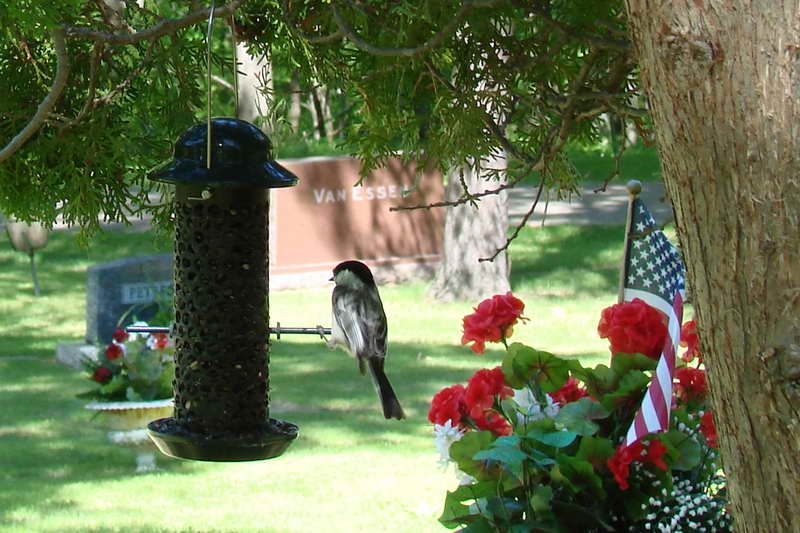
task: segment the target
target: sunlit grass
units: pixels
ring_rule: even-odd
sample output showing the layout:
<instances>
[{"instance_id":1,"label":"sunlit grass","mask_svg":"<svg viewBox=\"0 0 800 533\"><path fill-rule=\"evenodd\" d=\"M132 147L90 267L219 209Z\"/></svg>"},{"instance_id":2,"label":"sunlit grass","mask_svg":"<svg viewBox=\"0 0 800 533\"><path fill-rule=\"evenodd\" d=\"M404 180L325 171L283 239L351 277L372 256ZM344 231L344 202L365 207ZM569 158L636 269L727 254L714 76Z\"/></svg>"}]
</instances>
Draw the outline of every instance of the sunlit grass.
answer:
<instances>
[{"instance_id":1,"label":"sunlit grass","mask_svg":"<svg viewBox=\"0 0 800 533\"><path fill-rule=\"evenodd\" d=\"M52 361L56 342L81 339L84 332L85 271L91 264L137 254L160 253L151 234L107 233L88 250L77 249L71 233L56 232L40 260L44 297L33 298L25 257L0 246L0 464L0 533L167 532L366 532L431 533L445 530L437 522L445 492L456 485L452 472L439 471L426 417L431 396L445 386L466 380L477 368L499 364L503 352L494 344L481 357L460 345L461 320L477 302L438 304L427 297L425 283L380 287L389 320L390 353L386 368L409 419L401 422L383 420L370 380L357 374L355 361L312 337L272 340L270 369L271 415L300 425L300 437L282 458L255 463L197 463L160 459L162 472L133 475L133 452L110 444L75 394L89 386L85 377ZM621 227L563 227L527 228L512 249L512 287L525 302L529 323L516 327L513 339L580 360L589 366L608 359L607 345L595 335L600 309L616 301L616 271L621 243ZM270 320L286 326L330 325L330 287L271 293Z\"/></svg>"}]
</instances>

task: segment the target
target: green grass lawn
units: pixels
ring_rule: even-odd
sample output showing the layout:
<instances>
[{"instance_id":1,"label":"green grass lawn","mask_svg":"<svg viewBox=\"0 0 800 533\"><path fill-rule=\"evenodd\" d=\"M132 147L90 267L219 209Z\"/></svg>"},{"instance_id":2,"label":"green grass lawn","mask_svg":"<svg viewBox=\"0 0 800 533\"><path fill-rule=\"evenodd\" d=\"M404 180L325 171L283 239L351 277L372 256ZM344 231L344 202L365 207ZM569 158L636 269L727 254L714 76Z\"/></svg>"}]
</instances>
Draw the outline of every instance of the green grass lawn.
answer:
<instances>
[{"instance_id":1,"label":"green grass lawn","mask_svg":"<svg viewBox=\"0 0 800 533\"><path fill-rule=\"evenodd\" d=\"M83 338L86 270L91 264L131 255L162 252L151 233L106 232L88 249L78 249L71 232L59 231L40 255L41 298L33 298L26 257L0 241L0 518L0 532L276 532L444 532L437 520L446 490L456 487L454 475L439 470L426 416L431 396L443 387L466 380L477 368L497 365L502 354L495 346L482 357L459 345L461 320L477 302L438 304L426 298L424 283L380 287L389 320L390 352L387 370L409 419L401 422L383 420L371 381L357 374L355 363L341 352L330 352L318 339L288 338L273 342L271 356L272 416L299 424L301 435L281 459L248 463L200 463L159 459L162 472L134 475L132 451L111 445L75 395L90 385L83 375L53 362L55 343ZM622 227L527 227L512 248L512 286L525 303L529 324L515 328L514 339L546 350L579 358L589 366L608 359L607 345L595 335L600 309L615 302ZM271 316L285 325L330 325L330 288L274 292L271 296Z\"/></svg>"}]
</instances>

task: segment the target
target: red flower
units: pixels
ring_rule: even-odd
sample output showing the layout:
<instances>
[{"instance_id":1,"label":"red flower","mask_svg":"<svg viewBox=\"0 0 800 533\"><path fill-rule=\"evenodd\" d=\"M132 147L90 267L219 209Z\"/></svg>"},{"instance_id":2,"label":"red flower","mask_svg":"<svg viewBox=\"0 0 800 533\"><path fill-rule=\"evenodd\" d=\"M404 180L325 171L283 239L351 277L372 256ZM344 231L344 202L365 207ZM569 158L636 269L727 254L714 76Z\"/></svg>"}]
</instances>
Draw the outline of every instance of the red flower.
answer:
<instances>
[{"instance_id":1,"label":"red flower","mask_svg":"<svg viewBox=\"0 0 800 533\"><path fill-rule=\"evenodd\" d=\"M98 367L93 373L91 377L93 380L99 383L104 384L110 381L112 377L112 373L111 370L105 367Z\"/></svg>"},{"instance_id":2,"label":"red flower","mask_svg":"<svg viewBox=\"0 0 800 533\"><path fill-rule=\"evenodd\" d=\"M504 377L501 367L497 367L493 369L482 369L478 371L469 379L464 396L465 407L468 415L478 428L491 431L496 435L510 435L512 431L511 427L508 423L498 412L494 410L495 402L514 395L513 390L505 384Z\"/></svg>"},{"instance_id":3,"label":"red flower","mask_svg":"<svg viewBox=\"0 0 800 533\"><path fill-rule=\"evenodd\" d=\"M680 358L686 362L690 362L697 356L700 364L703 362L703 357L698 348L699 341L695 321L691 320L683 324L680 333L680 346L687 347L687 351Z\"/></svg>"},{"instance_id":4,"label":"red flower","mask_svg":"<svg viewBox=\"0 0 800 533\"><path fill-rule=\"evenodd\" d=\"M167 347L169 339L168 334L164 333L154 333L153 336L155 340L155 349L163 349Z\"/></svg>"},{"instance_id":5,"label":"red flower","mask_svg":"<svg viewBox=\"0 0 800 533\"><path fill-rule=\"evenodd\" d=\"M466 388L462 385L458 384L443 389L433 397L428 415L428 420L432 423L441 425L445 424L447 420L451 420L453 426L459 425L467 411L464 399Z\"/></svg>"},{"instance_id":6,"label":"red flower","mask_svg":"<svg viewBox=\"0 0 800 533\"><path fill-rule=\"evenodd\" d=\"M549 393L549 396L561 406L574 402L583 397L588 397L587 389L578 387L579 383L575 378L570 377L564 385L557 391L553 393Z\"/></svg>"},{"instance_id":7,"label":"red flower","mask_svg":"<svg viewBox=\"0 0 800 533\"><path fill-rule=\"evenodd\" d=\"M644 447L642 441L638 441L627 447L623 445L618 446L615 455L607 460L607 465L609 469L614 475L616 481L621 490L626 490L630 487L627 482L629 475L629 466L632 461L641 459Z\"/></svg>"},{"instance_id":8,"label":"red flower","mask_svg":"<svg viewBox=\"0 0 800 533\"><path fill-rule=\"evenodd\" d=\"M675 370L675 377L678 381L675 387L675 394L682 402L699 401L703 401L706 397L707 393L706 376L705 372L701 369L686 367L681 367Z\"/></svg>"},{"instance_id":9,"label":"red flower","mask_svg":"<svg viewBox=\"0 0 800 533\"><path fill-rule=\"evenodd\" d=\"M708 410L701 416L700 423L700 430L705 437L708 445L711 448L717 449L719 446L718 441L718 437L713 419L712 411Z\"/></svg>"},{"instance_id":10,"label":"red flower","mask_svg":"<svg viewBox=\"0 0 800 533\"><path fill-rule=\"evenodd\" d=\"M650 440L645 454L642 459L643 462L651 464L663 470L667 470L668 468L667 464L662 460L667 451L667 449L659 438L655 438Z\"/></svg>"},{"instance_id":11,"label":"red flower","mask_svg":"<svg viewBox=\"0 0 800 533\"><path fill-rule=\"evenodd\" d=\"M638 441L627 447L623 445L618 446L615 455L608 459L607 464L621 490L626 490L629 488L628 481L630 464L635 461L639 461L646 464L651 464L663 470L667 470L668 467L663 458L667 450L663 443L657 438L649 441L645 450L645 443Z\"/></svg>"},{"instance_id":12,"label":"red flower","mask_svg":"<svg viewBox=\"0 0 800 533\"><path fill-rule=\"evenodd\" d=\"M494 410L485 410L479 416L472 418L479 429L488 430L497 436L507 436L512 434L512 427L505 418Z\"/></svg>"},{"instance_id":13,"label":"red flower","mask_svg":"<svg viewBox=\"0 0 800 533\"><path fill-rule=\"evenodd\" d=\"M509 292L504 295L497 295L483 301L474 309L474 313L463 317L463 333L461 342L462 346L474 341L474 345L469 347L476 353L483 353L485 349L485 342L501 342L502 339L510 337L512 333L512 327L519 319L526 320L526 318L521 316L524 309L524 303Z\"/></svg>"},{"instance_id":14,"label":"red flower","mask_svg":"<svg viewBox=\"0 0 800 533\"><path fill-rule=\"evenodd\" d=\"M122 348L119 344L111 343L107 348L105 352L106 358L111 361L115 360L121 357L124 353Z\"/></svg>"},{"instance_id":15,"label":"red flower","mask_svg":"<svg viewBox=\"0 0 800 533\"><path fill-rule=\"evenodd\" d=\"M126 341L128 339L129 335L125 330L121 329L117 329L112 335L112 339L118 343L122 343Z\"/></svg>"},{"instance_id":16,"label":"red flower","mask_svg":"<svg viewBox=\"0 0 800 533\"><path fill-rule=\"evenodd\" d=\"M478 371L469 379L465 395L465 402L471 417L476 418L485 410L490 408L494 405L496 396L501 400L514 395L513 390L505 384L502 368L498 366L493 369L482 369Z\"/></svg>"},{"instance_id":17,"label":"red flower","mask_svg":"<svg viewBox=\"0 0 800 533\"><path fill-rule=\"evenodd\" d=\"M611 344L610 348L611 354L622 353L641 353L656 360L660 357L667 333L664 315L638 298L632 301L613 305L603 310L598 327L598 332L601 338L608 338Z\"/></svg>"}]
</instances>

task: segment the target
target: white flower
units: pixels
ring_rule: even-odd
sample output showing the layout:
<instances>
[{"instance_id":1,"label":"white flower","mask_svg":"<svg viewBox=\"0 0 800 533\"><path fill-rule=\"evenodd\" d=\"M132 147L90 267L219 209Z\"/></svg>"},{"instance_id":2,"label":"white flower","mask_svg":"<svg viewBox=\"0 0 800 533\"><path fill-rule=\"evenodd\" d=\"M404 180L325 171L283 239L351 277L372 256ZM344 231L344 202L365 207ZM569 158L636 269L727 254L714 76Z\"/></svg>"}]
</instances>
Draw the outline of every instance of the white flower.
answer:
<instances>
[{"instance_id":1,"label":"white flower","mask_svg":"<svg viewBox=\"0 0 800 533\"><path fill-rule=\"evenodd\" d=\"M523 424L540 420L546 417L553 418L558 414L560 408L558 403L553 400L549 395L545 395L547 404L543 409L539 402L528 388L514 389L514 400L522 411L517 413L518 424Z\"/></svg>"},{"instance_id":2,"label":"white flower","mask_svg":"<svg viewBox=\"0 0 800 533\"><path fill-rule=\"evenodd\" d=\"M449 450L453 442L461 440L466 432L452 425L452 420L447 420L444 425L434 424L434 443L436 448L440 455L438 462L443 469L446 469L451 460L449 454Z\"/></svg>"}]
</instances>

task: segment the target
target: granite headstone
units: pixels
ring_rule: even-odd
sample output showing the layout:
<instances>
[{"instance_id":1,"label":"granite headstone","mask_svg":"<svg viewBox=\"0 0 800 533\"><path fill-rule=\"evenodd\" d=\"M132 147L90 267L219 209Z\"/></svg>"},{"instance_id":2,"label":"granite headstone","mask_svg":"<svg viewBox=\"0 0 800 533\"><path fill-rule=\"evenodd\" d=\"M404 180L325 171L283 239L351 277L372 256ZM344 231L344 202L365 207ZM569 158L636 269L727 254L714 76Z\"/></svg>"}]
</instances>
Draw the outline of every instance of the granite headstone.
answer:
<instances>
[{"instance_id":1,"label":"granite headstone","mask_svg":"<svg viewBox=\"0 0 800 533\"><path fill-rule=\"evenodd\" d=\"M134 319L147 321L157 313L160 304L170 302L173 285L173 254L157 254L145 256L132 257L95 265L88 269L86 300L86 340L90 343L108 343L118 325L127 325ZM119 323L124 315L126 320Z\"/></svg>"}]
</instances>

